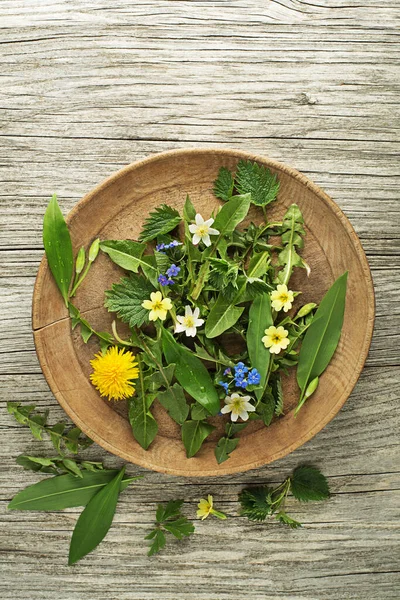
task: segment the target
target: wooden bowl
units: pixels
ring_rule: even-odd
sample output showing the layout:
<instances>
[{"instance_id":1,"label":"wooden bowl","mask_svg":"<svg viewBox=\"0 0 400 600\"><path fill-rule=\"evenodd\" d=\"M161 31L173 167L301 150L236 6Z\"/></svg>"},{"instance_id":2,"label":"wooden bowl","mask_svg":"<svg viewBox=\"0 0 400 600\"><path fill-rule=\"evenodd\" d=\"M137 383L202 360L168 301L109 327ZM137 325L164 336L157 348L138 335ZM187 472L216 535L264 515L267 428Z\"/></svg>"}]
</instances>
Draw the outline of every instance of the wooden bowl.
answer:
<instances>
[{"instance_id":1,"label":"wooden bowl","mask_svg":"<svg viewBox=\"0 0 400 600\"><path fill-rule=\"evenodd\" d=\"M296 201L304 216L307 235L303 256L312 268L308 279L304 269L296 269L290 287L302 291L297 304L320 300L334 280L345 271L349 270L348 289L344 324L340 343L331 363L321 378L317 392L309 399L295 419L292 411L297 402L298 392L293 375L284 381L285 415L275 420L268 428L254 420L242 433L240 444L227 461L218 466L214 456L214 447L224 425L222 417L213 420L218 426L211 439L205 443L197 456L190 459L186 458L178 427L156 401L153 411L159 424L159 433L148 451L144 451L133 438L123 402L115 403L102 399L89 381L90 367L89 361L99 348L95 339L84 345L77 330L72 332L67 312L44 257L39 269L33 297L33 326L36 349L43 372L53 393L70 418L92 439L107 450L127 460L153 470L182 476L212 476L244 471L269 463L288 454L309 440L333 418L346 401L354 387L366 360L373 330L374 312L374 291L367 260L359 240L349 222L337 205L321 190L303 175L293 169L266 158L240 151L203 149L172 151L156 155L128 166L110 177L83 198L70 213L68 220L75 253L82 244L87 248L93 239L137 239L141 226L149 211L163 202L182 210L187 192L200 213L207 218L219 202L212 194L213 183L221 165L233 170L239 159L255 160L277 173L281 184L278 199L268 210L271 220L280 220L287 207ZM100 254L76 297L76 305L96 330L109 330L114 317L103 307L104 291L124 273L104 255ZM252 208L248 220L261 220L260 210ZM120 325L120 333L124 335L124 327Z\"/></svg>"}]
</instances>

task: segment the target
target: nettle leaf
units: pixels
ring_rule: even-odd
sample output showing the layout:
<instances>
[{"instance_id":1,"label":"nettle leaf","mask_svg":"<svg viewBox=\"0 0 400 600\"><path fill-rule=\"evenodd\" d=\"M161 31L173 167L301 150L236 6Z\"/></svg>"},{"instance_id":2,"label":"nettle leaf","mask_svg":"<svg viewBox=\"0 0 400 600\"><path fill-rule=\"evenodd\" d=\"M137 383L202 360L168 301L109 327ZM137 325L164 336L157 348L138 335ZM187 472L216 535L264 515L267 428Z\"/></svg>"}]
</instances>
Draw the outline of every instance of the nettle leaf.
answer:
<instances>
[{"instance_id":1,"label":"nettle leaf","mask_svg":"<svg viewBox=\"0 0 400 600\"><path fill-rule=\"evenodd\" d=\"M272 386L272 393L274 397L275 403L275 416L280 416L284 414L284 402L281 377L278 373L271 382Z\"/></svg>"},{"instance_id":2,"label":"nettle leaf","mask_svg":"<svg viewBox=\"0 0 400 600\"><path fill-rule=\"evenodd\" d=\"M265 206L276 199L280 185L276 175L274 174L266 167L250 161L240 160L236 168L235 181L235 187L240 194L251 193L251 202L258 206Z\"/></svg>"},{"instance_id":3,"label":"nettle leaf","mask_svg":"<svg viewBox=\"0 0 400 600\"><path fill-rule=\"evenodd\" d=\"M105 292L106 299L105 306L110 312L116 312L118 316L123 322L128 323L131 328L140 326L148 320L149 311L142 307L142 302L150 298L150 294L156 290L145 277L132 273L129 278L122 279L120 283L113 285L111 290Z\"/></svg>"},{"instance_id":4,"label":"nettle leaf","mask_svg":"<svg viewBox=\"0 0 400 600\"><path fill-rule=\"evenodd\" d=\"M249 321L246 338L247 345L250 362L252 367L257 369L260 374L260 383L261 389L254 390L258 401L262 396L270 361L271 354L262 341L265 330L273 324L270 298L269 294L263 294L254 299L249 311Z\"/></svg>"},{"instance_id":5,"label":"nettle leaf","mask_svg":"<svg viewBox=\"0 0 400 600\"><path fill-rule=\"evenodd\" d=\"M220 438L216 447L215 448L215 455L218 465L230 458L230 453L234 451L237 446L239 442L239 438L233 438L224 437Z\"/></svg>"},{"instance_id":6,"label":"nettle leaf","mask_svg":"<svg viewBox=\"0 0 400 600\"><path fill-rule=\"evenodd\" d=\"M287 211L284 216L282 224L282 233L281 237L284 248L278 255L278 264L284 267L277 275L277 283L288 284L290 278L294 267L299 267L309 269L308 265L305 262L297 253L296 248L301 248L305 245L302 237L306 234L303 226L304 222L302 214L299 208L296 204L292 204Z\"/></svg>"},{"instance_id":7,"label":"nettle leaf","mask_svg":"<svg viewBox=\"0 0 400 600\"><path fill-rule=\"evenodd\" d=\"M177 210L165 204L163 204L154 210L146 220L139 238L140 241L145 242L155 239L158 235L167 233L171 231L181 222L181 218Z\"/></svg>"},{"instance_id":8,"label":"nettle leaf","mask_svg":"<svg viewBox=\"0 0 400 600\"><path fill-rule=\"evenodd\" d=\"M229 202L222 206L221 210L218 213L213 224L213 228L217 229L220 233L220 235L231 235L239 223L243 221L247 215L250 205L250 201L251 199L250 194L245 194L232 197Z\"/></svg>"},{"instance_id":9,"label":"nettle leaf","mask_svg":"<svg viewBox=\"0 0 400 600\"><path fill-rule=\"evenodd\" d=\"M53 477L46 479L27 487L17 494L9 504L7 509L14 510L23 510L46 511L60 510L73 507L84 506L89 502L91 498L117 475L118 471L114 470L105 470L94 472L87 471L83 472L81 478L70 474ZM127 487L131 482L143 476L130 477L124 477L120 485L121 491Z\"/></svg>"},{"instance_id":10,"label":"nettle leaf","mask_svg":"<svg viewBox=\"0 0 400 600\"><path fill-rule=\"evenodd\" d=\"M186 401L183 389L177 382L173 386L166 388L166 391L158 392L157 399L167 411L170 417L176 422L181 425L184 423L189 413L189 407Z\"/></svg>"},{"instance_id":11,"label":"nettle leaf","mask_svg":"<svg viewBox=\"0 0 400 600\"><path fill-rule=\"evenodd\" d=\"M273 493L273 489L266 486L262 486L258 487L254 487L245 489L239 494L239 501L241 505L241 509L240 514L247 517L249 520L256 521L263 521L272 513L271 500L271 494Z\"/></svg>"},{"instance_id":12,"label":"nettle leaf","mask_svg":"<svg viewBox=\"0 0 400 600\"><path fill-rule=\"evenodd\" d=\"M233 192L234 184L234 179L232 174L226 167L221 167L219 170L217 179L214 182L214 186L213 191L215 196L220 199L226 202L230 200L232 196Z\"/></svg>"},{"instance_id":13,"label":"nettle leaf","mask_svg":"<svg viewBox=\"0 0 400 600\"><path fill-rule=\"evenodd\" d=\"M47 259L51 272L64 300L66 306L68 306L69 287L70 287L74 267L73 262L73 253L71 239L69 231L57 201L57 196L54 194L45 212L43 226L43 241Z\"/></svg>"},{"instance_id":14,"label":"nettle leaf","mask_svg":"<svg viewBox=\"0 0 400 600\"><path fill-rule=\"evenodd\" d=\"M237 290L238 264L227 260L226 259L210 258L211 271L210 271L208 280L210 285L214 287L218 290L224 290L228 285L232 285Z\"/></svg>"},{"instance_id":15,"label":"nettle leaf","mask_svg":"<svg viewBox=\"0 0 400 600\"><path fill-rule=\"evenodd\" d=\"M112 261L123 269L137 273L139 268L143 263L142 256L146 247L146 243L141 243L129 240L108 240L100 243L100 249L107 254L108 254Z\"/></svg>"},{"instance_id":16,"label":"nettle leaf","mask_svg":"<svg viewBox=\"0 0 400 600\"><path fill-rule=\"evenodd\" d=\"M340 338L344 315L348 271L335 281L322 300L303 339L299 355L297 371L297 382L301 391L301 397L296 412L300 409L306 398L305 394L308 384L321 375L328 365L337 347Z\"/></svg>"},{"instance_id":17,"label":"nettle leaf","mask_svg":"<svg viewBox=\"0 0 400 600\"><path fill-rule=\"evenodd\" d=\"M330 497L329 486L326 477L317 468L309 466L301 466L296 468L291 478L291 491L295 498L303 502L324 500Z\"/></svg>"},{"instance_id":18,"label":"nettle leaf","mask_svg":"<svg viewBox=\"0 0 400 600\"><path fill-rule=\"evenodd\" d=\"M182 440L186 450L186 454L188 458L193 457L200 449L205 440L215 428L215 427L204 421L198 420L190 420L184 422L182 426Z\"/></svg>"}]
</instances>

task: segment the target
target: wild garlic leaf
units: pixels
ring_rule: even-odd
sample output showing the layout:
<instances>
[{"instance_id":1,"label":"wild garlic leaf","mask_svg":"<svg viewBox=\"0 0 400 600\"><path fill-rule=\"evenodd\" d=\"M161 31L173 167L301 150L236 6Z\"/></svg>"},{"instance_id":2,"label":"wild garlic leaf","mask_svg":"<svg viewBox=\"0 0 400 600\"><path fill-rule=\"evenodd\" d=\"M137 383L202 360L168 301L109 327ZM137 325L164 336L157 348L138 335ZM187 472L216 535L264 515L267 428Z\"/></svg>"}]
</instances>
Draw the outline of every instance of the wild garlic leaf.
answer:
<instances>
[{"instance_id":1,"label":"wild garlic leaf","mask_svg":"<svg viewBox=\"0 0 400 600\"><path fill-rule=\"evenodd\" d=\"M64 300L66 306L68 306L69 289L73 275L74 265L72 246L70 234L67 226L57 201L57 196L54 194L45 212L43 226L43 241L47 259L51 272Z\"/></svg>"},{"instance_id":2,"label":"wild garlic leaf","mask_svg":"<svg viewBox=\"0 0 400 600\"><path fill-rule=\"evenodd\" d=\"M215 449L215 455L218 465L230 458L230 453L235 450L239 442L239 438L230 438L225 436L220 438Z\"/></svg>"},{"instance_id":3,"label":"wild garlic leaf","mask_svg":"<svg viewBox=\"0 0 400 600\"><path fill-rule=\"evenodd\" d=\"M212 227L216 229L220 232L220 235L231 235L239 223L243 221L247 215L250 205L250 201L251 199L250 194L241 195L232 197L229 202L223 205L221 209L216 216Z\"/></svg>"},{"instance_id":4,"label":"wild garlic leaf","mask_svg":"<svg viewBox=\"0 0 400 600\"><path fill-rule=\"evenodd\" d=\"M271 354L262 341L265 330L273 324L270 298L269 294L262 294L254 299L249 311L249 321L246 338L248 352L251 366L257 369L260 374L260 383L261 389L255 391L255 395L259 401L262 397L270 360Z\"/></svg>"},{"instance_id":5,"label":"wild garlic leaf","mask_svg":"<svg viewBox=\"0 0 400 600\"><path fill-rule=\"evenodd\" d=\"M278 264L284 267L278 272L277 279L277 283L283 284L287 285L291 276L294 267L310 268L298 254L296 250L304 246L303 236L306 234L303 226L304 222L302 214L299 208L296 204L292 204L287 211L284 216L282 224L282 231L281 238L283 247L278 256Z\"/></svg>"},{"instance_id":6,"label":"wild garlic leaf","mask_svg":"<svg viewBox=\"0 0 400 600\"><path fill-rule=\"evenodd\" d=\"M220 167L217 178L214 182L214 186L213 191L215 196L220 199L226 202L230 200L232 196L233 192L234 184L234 179L232 174L226 167Z\"/></svg>"},{"instance_id":7,"label":"wild garlic leaf","mask_svg":"<svg viewBox=\"0 0 400 600\"><path fill-rule=\"evenodd\" d=\"M279 182L276 175L271 172L268 168L251 161L240 160L236 168L235 181L235 187L240 194L251 193L251 202L258 206L266 206L276 199L279 189Z\"/></svg>"},{"instance_id":8,"label":"wild garlic leaf","mask_svg":"<svg viewBox=\"0 0 400 600\"><path fill-rule=\"evenodd\" d=\"M194 356L192 352L182 345L178 344L170 332L164 328L161 329L162 347L167 363L176 365L175 370L175 376L180 385L185 389L185 391L204 407L212 415L216 415L220 409L220 404L219 397L208 371L200 359Z\"/></svg>"},{"instance_id":9,"label":"wild garlic leaf","mask_svg":"<svg viewBox=\"0 0 400 600\"><path fill-rule=\"evenodd\" d=\"M150 298L150 294L156 290L145 277L132 273L129 278L122 279L120 283L113 285L111 290L105 292L106 299L105 306L110 312L116 312L118 316L123 322L128 323L131 328L144 324L148 319L149 311L142 307L142 302Z\"/></svg>"},{"instance_id":10,"label":"wild garlic leaf","mask_svg":"<svg viewBox=\"0 0 400 600\"><path fill-rule=\"evenodd\" d=\"M111 526L115 513L120 491L120 487L125 471L125 465L118 474L91 499L79 517L74 529L71 540L68 564L71 565L75 563L95 549L104 538Z\"/></svg>"},{"instance_id":11,"label":"wild garlic leaf","mask_svg":"<svg viewBox=\"0 0 400 600\"><path fill-rule=\"evenodd\" d=\"M301 391L301 395L296 413L304 402L304 395L307 387L310 382L321 375L328 365L337 347L340 338L344 315L348 271L338 278L324 296L304 337L300 350L297 371L297 382Z\"/></svg>"},{"instance_id":12,"label":"wild garlic leaf","mask_svg":"<svg viewBox=\"0 0 400 600\"><path fill-rule=\"evenodd\" d=\"M205 331L207 338L211 339L217 337L236 324L236 323L244 311L244 307L239 307L234 305L239 301L238 295L232 300L228 299L221 293L212 307L207 319L205 327Z\"/></svg>"},{"instance_id":13,"label":"wild garlic leaf","mask_svg":"<svg viewBox=\"0 0 400 600\"><path fill-rule=\"evenodd\" d=\"M112 261L123 269L137 273L140 267L144 264L142 256L146 247L146 243L141 243L130 240L107 240L100 243L100 248L104 253L108 254Z\"/></svg>"},{"instance_id":14,"label":"wild garlic leaf","mask_svg":"<svg viewBox=\"0 0 400 600\"><path fill-rule=\"evenodd\" d=\"M291 478L291 492L296 499L302 502L315 501L319 501L327 499L330 495L329 486L326 478L317 468L309 466L301 466L296 468Z\"/></svg>"},{"instance_id":15,"label":"wild garlic leaf","mask_svg":"<svg viewBox=\"0 0 400 600\"><path fill-rule=\"evenodd\" d=\"M45 479L24 489L15 496L8 506L9 510L23 510L46 511L61 510L72 507L85 506L91 498L117 475L118 471L114 470L104 470L96 472L84 471L81 478L75 476L70 474L53 477ZM140 475L135 477L124 477L120 485L121 491L127 487L132 481L142 478Z\"/></svg>"},{"instance_id":16,"label":"wild garlic leaf","mask_svg":"<svg viewBox=\"0 0 400 600\"><path fill-rule=\"evenodd\" d=\"M157 394L157 398L161 405L165 408L172 419L179 424L182 425L188 416L189 412L189 407L186 401L183 389L177 382L173 386L166 387L165 391L159 391Z\"/></svg>"},{"instance_id":17,"label":"wild garlic leaf","mask_svg":"<svg viewBox=\"0 0 400 600\"><path fill-rule=\"evenodd\" d=\"M215 427L204 421L198 420L190 420L184 422L182 426L182 439L186 452L187 458L190 458L196 455L205 440L215 428Z\"/></svg>"},{"instance_id":18,"label":"wild garlic leaf","mask_svg":"<svg viewBox=\"0 0 400 600\"><path fill-rule=\"evenodd\" d=\"M146 220L139 237L140 242L147 242L155 239L158 235L165 234L173 230L181 222L181 218L177 210L165 204L162 204L153 211Z\"/></svg>"}]
</instances>

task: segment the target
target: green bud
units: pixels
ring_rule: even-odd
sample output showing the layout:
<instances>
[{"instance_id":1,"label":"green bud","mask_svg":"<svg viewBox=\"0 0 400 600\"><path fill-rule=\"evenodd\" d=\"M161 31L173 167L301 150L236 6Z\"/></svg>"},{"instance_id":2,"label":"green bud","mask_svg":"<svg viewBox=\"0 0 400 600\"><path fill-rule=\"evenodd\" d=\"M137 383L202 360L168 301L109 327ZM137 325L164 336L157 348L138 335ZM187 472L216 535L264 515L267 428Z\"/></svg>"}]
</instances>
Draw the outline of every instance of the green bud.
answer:
<instances>
[{"instance_id":1,"label":"green bud","mask_svg":"<svg viewBox=\"0 0 400 600\"><path fill-rule=\"evenodd\" d=\"M92 244L89 250L89 258L88 256L89 262L94 262L97 256L99 251L100 240L98 237Z\"/></svg>"},{"instance_id":2,"label":"green bud","mask_svg":"<svg viewBox=\"0 0 400 600\"><path fill-rule=\"evenodd\" d=\"M309 303L301 307L296 316L296 318L301 318L309 314L313 309L317 307L317 304L313 303Z\"/></svg>"},{"instance_id":3,"label":"green bud","mask_svg":"<svg viewBox=\"0 0 400 600\"><path fill-rule=\"evenodd\" d=\"M319 382L319 378L317 377L316 377L309 383L305 392L304 398L308 398L314 393L318 386Z\"/></svg>"},{"instance_id":4,"label":"green bud","mask_svg":"<svg viewBox=\"0 0 400 600\"><path fill-rule=\"evenodd\" d=\"M84 267L85 263L85 251L84 247L81 247L77 255L75 269L76 270L76 274L80 274L82 271Z\"/></svg>"}]
</instances>

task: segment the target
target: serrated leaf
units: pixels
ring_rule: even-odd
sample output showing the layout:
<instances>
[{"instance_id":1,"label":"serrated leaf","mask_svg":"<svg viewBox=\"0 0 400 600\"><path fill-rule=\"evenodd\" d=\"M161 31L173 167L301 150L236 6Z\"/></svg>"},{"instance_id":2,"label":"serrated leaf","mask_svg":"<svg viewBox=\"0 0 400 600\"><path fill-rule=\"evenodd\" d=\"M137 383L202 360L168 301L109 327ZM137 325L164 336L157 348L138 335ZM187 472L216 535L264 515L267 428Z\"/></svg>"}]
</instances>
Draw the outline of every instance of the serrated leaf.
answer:
<instances>
[{"instance_id":1,"label":"serrated leaf","mask_svg":"<svg viewBox=\"0 0 400 600\"><path fill-rule=\"evenodd\" d=\"M156 529L148 535L145 539L153 539L152 543L147 554L149 557L159 552L163 548L165 547L166 543L166 538L164 532L160 529Z\"/></svg>"},{"instance_id":2,"label":"serrated leaf","mask_svg":"<svg viewBox=\"0 0 400 600\"><path fill-rule=\"evenodd\" d=\"M275 401L275 416L280 416L284 414L284 402L282 386L281 376L277 374L277 377L272 380L272 391Z\"/></svg>"},{"instance_id":3,"label":"serrated leaf","mask_svg":"<svg viewBox=\"0 0 400 600\"><path fill-rule=\"evenodd\" d=\"M273 489L266 486L261 486L259 487L255 487L244 489L239 495L239 501L241 505L241 509L240 514L247 517L249 520L256 521L263 521L271 514L272 510L270 502L270 497L273 491Z\"/></svg>"},{"instance_id":4,"label":"serrated leaf","mask_svg":"<svg viewBox=\"0 0 400 600\"><path fill-rule=\"evenodd\" d=\"M176 517L180 515L180 511L184 502L183 498L178 500L171 500L165 505L159 504L157 509L156 516L157 523L161 523L167 519L172 519L170 518Z\"/></svg>"},{"instance_id":5,"label":"serrated leaf","mask_svg":"<svg viewBox=\"0 0 400 600\"><path fill-rule=\"evenodd\" d=\"M254 299L249 311L249 320L246 338L248 352L250 361L252 368L256 368L260 375L260 389L255 390L255 395L259 401L262 396L267 374L270 362L271 354L262 341L265 330L273 324L270 298L269 294L263 294Z\"/></svg>"},{"instance_id":6,"label":"serrated leaf","mask_svg":"<svg viewBox=\"0 0 400 600\"><path fill-rule=\"evenodd\" d=\"M223 437L219 439L219 440L214 452L215 452L215 457L219 465L230 458L230 454L237 446L239 442L239 438L231 438Z\"/></svg>"},{"instance_id":7,"label":"serrated leaf","mask_svg":"<svg viewBox=\"0 0 400 600\"><path fill-rule=\"evenodd\" d=\"M112 261L123 269L137 273L139 268L143 265L142 256L146 247L146 243L141 243L129 240L107 240L100 243L100 249L107 254L108 254Z\"/></svg>"},{"instance_id":8,"label":"serrated leaf","mask_svg":"<svg viewBox=\"0 0 400 600\"><path fill-rule=\"evenodd\" d=\"M301 523L293 519L288 515L284 512L281 512L276 515L277 520L282 523L289 526L291 528L296 528L303 527Z\"/></svg>"},{"instance_id":9,"label":"serrated leaf","mask_svg":"<svg viewBox=\"0 0 400 600\"><path fill-rule=\"evenodd\" d=\"M43 241L48 264L57 285L64 300L66 306L68 306L68 301L69 289L73 273L73 255L71 239L69 231L57 201L57 196L54 194L45 212L43 226Z\"/></svg>"},{"instance_id":10,"label":"serrated leaf","mask_svg":"<svg viewBox=\"0 0 400 600\"><path fill-rule=\"evenodd\" d=\"M106 297L105 306L111 312L116 312L118 316L123 322L128 323L131 328L139 326L148 321L149 311L142 307L142 302L150 298L150 294L156 290L145 277L132 273L129 278L122 279L120 283L113 285L111 290L105 292Z\"/></svg>"},{"instance_id":11,"label":"serrated leaf","mask_svg":"<svg viewBox=\"0 0 400 600\"><path fill-rule=\"evenodd\" d=\"M296 204L292 204L284 215L282 226L282 241L284 248L280 252L278 256L278 264L284 267L278 273L276 282L287 285L291 276L294 266L306 268L306 264L296 251L296 247L302 248L304 243L302 237L305 233L303 226L304 220L301 212L299 208Z\"/></svg>"},{"instance_id":12,"label":"serrated leaf","mask_svg":"<svg viewBox=\"0 0 400 600\"><path fill-rule=\"evenodd\" d=\"M291 492L298 500L304 502L326 500L330 495L329 486L326 477L316 468L309 466L301 466L296 468L291 478Z\"/></svg>"},{"instance_id":13,"label":"serrated leaf","mask_svg":"<svg viewBox=\"0 0 400 600\"><path fill-rule=\"evenodd\" d=\"M73 532L70 547L68 564L71 565L77 562L96 548L106 535L112 523L114 516L120 491L120 486L125 470L125 465L119 473L90 500L78 519Z\"/></svg>"},{"instance_id":14,"label":"serrated leaf","mask_svg":"<svg viewBox=\"0 0 400 600\"><path fill-rule=\"evenodd\" d=\"M233 174L225 167L220 167L217 178L214 182L213 192L216 197L226 202L230 200L232 196L234 184Z\"/></svg>"},{"instance_id":15,"label":"serrated leaf","mask_svg":"<svg viewBox=\"0 0 400 600\"><path fill-rule=\"evenodd\" d=\"M200 449L205 440L215 428L215 427L203 421L197 420L189 420L182 424L182 439L186 452L187 457L190 458L194 456Z\"/></svg>"},{"instance_id":16,"label":"serrated leaf","mask_svg":"<svg viewBox=\"0 0 400 600\"><path fill-rule=\"evenodd\" d=\"M176 422L181 425L183 424L187 417L189 412L189 407L186 401L183 389L177 382L174 385L169 387L164 391L158 392L157 397L158 400L167 411L170 417Z\"/></svg>"},{"instance_id":17,"label":"serrated leaf","mask_svg":"<svg viewBox=\"0 0 400 600\"><path fill-rule=\"evenodd\" d=\"M177 210L165 204L162 204L153 211L146 220L139 238L140 241L145 242L151 241L159 235L167 233L174 229L181 221L181 218Z\"/></svg>"},{"instance_id":18,"label":"serrated leaf","mask_svg":"<svg viewBox=\"0 0 400 600\"><path fill-rule=\"evenodd\" d=\"M258 206L265 206L276 199L279 189L279 182L276 176L266 167L250 161L240 160L237 166L235 176L235 187L240 194L251 194L251 202Z\"/></svg>"},{"instance_id":19,"label":"serrated leaf","mask_svg":"<svg viewBox=\"0 0 400 600\"><path fill-rule=\"evenodd\" d=\"M236 263L224 259L210 258L209 260L211 268L208 280L209 284L219 290L224 290L228 285L232 285L237 290L238 265Z\"/></svg>"},{"instance_id":20,"label":"serrated leaf","mask_svg":"<svg viewBox=\"0 0 400 600\"><path fill-rule=\"evenodd\" d=\"M84 472L82 478L78 478L72 475L61 475L49 478L27 487L16 495L8 505L8 509L13 510L22 510L51 511L80 506L85 506L94 495L103 487L116 476L117 470L104 470L96 472ZM140 477L124 478L121 483L121 491L127 487L130 482Z\"/></svg>"},{"instance_id":21,"label":"serrated leaf","mask_svg":"<svg viewBox=\"0 0 400 600\"><path fill-rule=\"evenodd\" d=\"M181 539L185 536L189 536L193 533L195 529L193 524L185 517L181 517L175 521L168 521L163 524L164 529L173 534L177 539Z\"/></svg>"}]
</instances>

